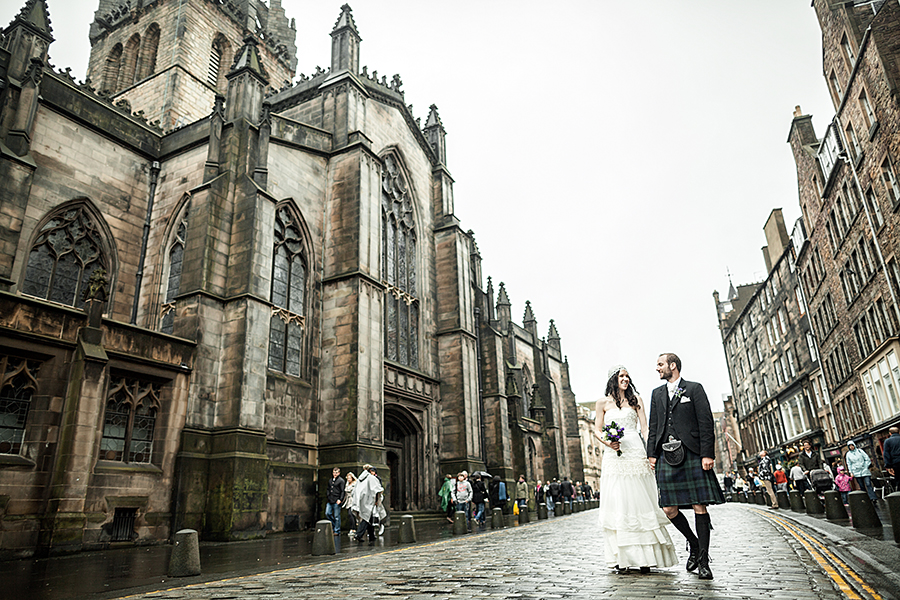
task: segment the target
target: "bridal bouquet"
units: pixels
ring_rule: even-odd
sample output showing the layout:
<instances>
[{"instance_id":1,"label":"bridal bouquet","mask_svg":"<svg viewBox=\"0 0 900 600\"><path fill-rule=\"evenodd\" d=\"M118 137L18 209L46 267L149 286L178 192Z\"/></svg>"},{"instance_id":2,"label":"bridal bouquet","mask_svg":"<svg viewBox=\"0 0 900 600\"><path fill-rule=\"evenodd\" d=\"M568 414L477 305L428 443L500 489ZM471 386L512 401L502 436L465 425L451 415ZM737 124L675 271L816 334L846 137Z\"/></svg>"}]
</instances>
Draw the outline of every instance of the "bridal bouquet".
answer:
<instances>
[{"instance_id":1,"label":"bridal bouquet","mask_svg":"<svg viewBox=\"0 0 900 600\"><path fill-rule=\"evenodd\" d=\"M603 427L603 431L605 435L606 440L610 442L619 442L624 435L624 428L617 425L616 421L612 421ZM622 455L621 449L616 451L618 456Z\"/></svg>"}]
</instances>

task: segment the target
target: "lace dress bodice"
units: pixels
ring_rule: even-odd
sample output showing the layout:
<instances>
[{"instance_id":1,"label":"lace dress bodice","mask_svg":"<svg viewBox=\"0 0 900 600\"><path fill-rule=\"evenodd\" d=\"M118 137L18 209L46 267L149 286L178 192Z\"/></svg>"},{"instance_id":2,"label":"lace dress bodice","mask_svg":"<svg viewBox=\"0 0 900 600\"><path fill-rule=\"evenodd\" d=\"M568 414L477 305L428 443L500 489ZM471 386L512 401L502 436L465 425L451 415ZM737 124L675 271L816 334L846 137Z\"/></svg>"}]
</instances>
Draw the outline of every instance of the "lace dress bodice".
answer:
<instances>
[{"instance_id":1,"label":"lace dress bodice","mask_svg":"<svg viewBox=\"0 0 900 600\"><path fill-rule=\"evenodd\" d=\"M605 425L614 422L620 427L624 428L624 435L620 441L621 456L614 450L608 446L604 446L602 469L602 475L610 474L623 475L641 475L651 472L647 458L646 447L639 431L637 412L629 406L626 405L618 408L614 407L606 411L604 418Z\"/></svg>"}]
</instances>

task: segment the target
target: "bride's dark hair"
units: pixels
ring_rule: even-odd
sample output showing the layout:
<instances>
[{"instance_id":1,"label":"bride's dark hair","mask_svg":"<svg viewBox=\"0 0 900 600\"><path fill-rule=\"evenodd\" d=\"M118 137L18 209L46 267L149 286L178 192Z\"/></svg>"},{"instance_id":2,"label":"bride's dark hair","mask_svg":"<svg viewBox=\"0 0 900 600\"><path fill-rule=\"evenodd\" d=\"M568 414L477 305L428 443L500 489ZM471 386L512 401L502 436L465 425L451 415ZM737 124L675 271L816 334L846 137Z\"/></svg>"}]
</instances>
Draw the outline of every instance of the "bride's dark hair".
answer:
<instances>
[{"instance_id":1,"label":"bride's dark hair","mask_svg":"<svg viewBox=\"0 0 900 600\"><path fill-rule=\"evenodd\" d=\"M620 370L613 374L613 376L609 378L606 388L606 395L614 398L617 408L621 408L621 400L619 396L618 377ZM632 381L629 381L629 386L625 392L625 398L629 406L635 409L637 409L639 405L637 394L638 393Z\"/></svg>"}]
</instances>

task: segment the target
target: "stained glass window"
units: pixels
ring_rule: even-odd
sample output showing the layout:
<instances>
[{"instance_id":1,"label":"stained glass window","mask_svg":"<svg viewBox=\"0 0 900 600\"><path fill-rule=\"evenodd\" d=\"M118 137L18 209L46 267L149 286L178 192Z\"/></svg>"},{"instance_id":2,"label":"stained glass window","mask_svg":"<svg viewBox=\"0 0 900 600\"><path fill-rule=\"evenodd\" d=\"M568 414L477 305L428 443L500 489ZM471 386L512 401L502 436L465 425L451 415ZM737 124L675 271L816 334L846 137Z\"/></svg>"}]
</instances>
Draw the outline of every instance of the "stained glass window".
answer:
<instances>
[{"instance_id":1,"label":"stained glass window","mask_svg":"<svg viewBox=\"0 0 900 600\"><path fill-rule=\"evenodd\" d=\"M178 226L168 254L169 269L167 278L165 283L166 287L165 300L162 306L162 315L160 330L165 333L172 333L174 328L175 304L175 299L179 292L183 268L183 263L188 222L189 204Z\"/></svg>"},{"instance_id":2,"label":"stained glass window","mask_svg":"<svg viewBox=\"0 0 900 600\"><path fill-rule=\"evenodd\" d=\"M36 389L37 382L35 378L40 365L38 361L29 360L6 356L0 356L0 373L3 377L0 381L0 454L16 454L20 452L25 430L26 420L32 397Z\"/></svg>"},{"instance_id":3,"label":"stained glass window","mask_svg":"<svg viewBox=\"0 0 900 600\"><path fill-rule=\"evenodd\" d=\"M298 220L286 206L276 211L276 219L271 298L274 310L270 320L269 353L268 364L269 368L297 376L305 376L305 342L304 337L308 271L307 255L304 240Z\"/></svg>"},{"instance_id":4,"label":"stained glass window","mask_svg":"<svg viewBox=\"0 0 900 600\"><path fill-rule=\"evenodd\" d=\"M30 252L21 289L23 293L67 305L81 308L83 304L82 295L90 277L97 268L102 268L109 272L108 258L103 254L100 231L83 206L76 206L68 209L50 219L41 229Z\"/></svg>"},{"instance_id":5,"label":"stained glass window","mask_svg":"<svg viewBox=\"0 0 900 600\"><path fill-rule=\"evenodd\" d=\"M153 439L156 417L159 407L160 384L123 377L118 377L113 379L107 399L100 449L100 460L117 461L132 463L151 463Z\"/></svg>"},{"instance_id":6,"label":"stained glass window","mask_svg":"<svg viewBox=\"0 0 900 600\"><path fill-rule=\"evenodd\" d=\"M382 179L383 276L386 289L385 296L385 358L418 369L418 335L419 301L417 297L416 274L416 236L411 199L406 182L395 158L389 155L385 158Z\"/></svg>"}]
</instances>

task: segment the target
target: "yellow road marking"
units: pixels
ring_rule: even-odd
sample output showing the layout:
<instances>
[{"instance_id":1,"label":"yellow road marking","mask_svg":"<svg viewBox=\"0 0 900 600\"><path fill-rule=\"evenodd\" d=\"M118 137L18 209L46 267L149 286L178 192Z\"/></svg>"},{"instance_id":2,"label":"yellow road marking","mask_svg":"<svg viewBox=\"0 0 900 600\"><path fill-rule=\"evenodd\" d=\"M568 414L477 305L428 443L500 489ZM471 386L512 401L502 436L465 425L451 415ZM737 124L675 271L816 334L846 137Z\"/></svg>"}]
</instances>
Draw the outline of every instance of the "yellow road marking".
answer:
<instances>
[{"instance_id":1,"label":"yellow road marking","mask_svg":"<svg viewBox=\"0 0 900 600\"><path fill-rule=\"evenodd\" d=\"M858 583L874 600L883 600L882 596L862 580L856 572L830 551L817 539L807 532L782 518L754 508L754 512L780 525L801 543L804 547L838 586L845 595L852 600L862 599L860 595L851 587L847 579L848 576ZM841 571L836 570L832 565L836 565Z\"/></svg>"}]
</instances>

